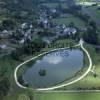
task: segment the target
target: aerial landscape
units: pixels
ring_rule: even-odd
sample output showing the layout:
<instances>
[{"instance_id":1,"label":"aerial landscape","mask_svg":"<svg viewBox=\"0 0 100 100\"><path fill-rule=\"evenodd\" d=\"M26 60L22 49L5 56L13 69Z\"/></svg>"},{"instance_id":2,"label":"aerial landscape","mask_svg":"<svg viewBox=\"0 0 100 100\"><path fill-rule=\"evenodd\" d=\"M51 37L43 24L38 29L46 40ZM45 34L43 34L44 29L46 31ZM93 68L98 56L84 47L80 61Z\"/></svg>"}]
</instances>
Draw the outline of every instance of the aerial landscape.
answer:
<instances>
[{"instance_id":1,"label":"aerial landscape","mask_svg":"<svg viewBox=\"0 0 100 100\"><path fill-rule=\"evenodd\" d=\"M100 0L0 0L0 100L100 100Z\"/></svg>"}]
</instances>

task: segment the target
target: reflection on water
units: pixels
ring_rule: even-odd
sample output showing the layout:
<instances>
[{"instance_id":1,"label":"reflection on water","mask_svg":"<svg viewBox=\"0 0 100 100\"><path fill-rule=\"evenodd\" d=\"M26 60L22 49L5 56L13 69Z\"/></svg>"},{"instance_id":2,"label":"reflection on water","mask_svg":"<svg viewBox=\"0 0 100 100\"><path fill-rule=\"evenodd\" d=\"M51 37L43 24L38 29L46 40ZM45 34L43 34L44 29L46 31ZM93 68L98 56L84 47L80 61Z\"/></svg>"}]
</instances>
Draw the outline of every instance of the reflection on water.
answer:
<instances>
[{"instance_id":1,"label":"reflection on water","mask_svg":"<svg viewBox=\"0 0 100 100\"><path fill-rule=\"evenodd\" d=\"M53 56L47 57L48 56L44 57L44 61L48 63L49 64L58 64L62 62L63 61L63 57L59 56Z\"/></svg>"}]
</instances>

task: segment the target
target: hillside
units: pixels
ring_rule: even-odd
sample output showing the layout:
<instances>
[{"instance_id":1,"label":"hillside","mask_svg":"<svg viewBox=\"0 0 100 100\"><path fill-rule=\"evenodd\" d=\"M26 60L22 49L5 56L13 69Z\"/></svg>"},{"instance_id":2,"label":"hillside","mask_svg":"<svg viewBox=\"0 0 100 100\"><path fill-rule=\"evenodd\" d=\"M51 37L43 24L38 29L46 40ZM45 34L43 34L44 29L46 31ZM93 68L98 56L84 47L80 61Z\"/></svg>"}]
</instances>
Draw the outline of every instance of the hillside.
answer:
<instances>
[{"instance_id":1,"label":"hillside","mask_svg":"<svg viewBox=\"0 0 100 100\"><path fill-rule=\"evenodd\" d=\"M0 2L2 2L6 4L6 6L10 6L8 5L18 8L19 7L27 9L32 8L34 4L33 0L9 0L11 1L7 0L0 0Z\"/></svg>"}]
</instances>

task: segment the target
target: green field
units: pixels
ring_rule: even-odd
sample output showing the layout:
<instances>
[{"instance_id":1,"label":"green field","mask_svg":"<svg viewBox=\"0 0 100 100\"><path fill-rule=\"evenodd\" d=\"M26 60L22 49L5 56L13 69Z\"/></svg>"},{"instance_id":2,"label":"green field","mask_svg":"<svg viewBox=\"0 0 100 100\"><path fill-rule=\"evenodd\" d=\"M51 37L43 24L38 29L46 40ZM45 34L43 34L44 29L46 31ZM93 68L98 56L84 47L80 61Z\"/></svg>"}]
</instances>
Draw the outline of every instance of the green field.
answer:
<instances>
[{"instance_id":1,"label":"green field","mask_svg":"<svg viewBox=\"0 0 100 100\"><path fill-rule=\"evenodd\" d=\"M98 6L90 6L92 7L88 7L84 8L89 15L94 19L96 20L100 20L100 9L99 11Z\"/></svg>"},{"instance_id":2,"label":"green field","mask_svg":"<svg viewBox=\"0 0 100 100\"><path fill-rule=\"evenodd\" d=\"M43 3L41 4L50 8L55 8L59 6L59 3ZM67 4L65 3L60 3L62 7L63 8L67 8Z\"/></svg>"},{"instance_id":3,"label":"green field","mask_svg":"<svg viewBox=\"0 0 100 100\"><path fill-rule=\"evenodd\" d=\"M66 17L62 18L63 17L56 18L52 20L53 23L62 24L69 25L72 21L74 23L76 27L81 28L83 28L85 25L85 23L80 19L76 17L71 15L67 15Z\"/></svg>"},{"instance_id":4,"label":"green field","mask_svg":"<svg viewBox=\"0 0 100 100\"><path fill-rule=\"evenodd\" d=\"M66 92L59 93L55 92L57 93L36 93L32 95L34 95L33 99L30 99L33 100L100 100L100 93L64 93ZM21 91L19 95L16 95L8 96L3 100L30 100L29 98L27 94L29 93L21 93Z\"/></svg>"},{"instance_id":5,"label":"green field","mask_svg":"<svg viewBox=\"0 0 100 100\"><path fill-rule=\"evenodd\" d=\"M38 100L100 100L100 93L46 93L42 94L44 93L39 93L38 95L37 93L35 99Z\"/></svg>"},{"instance_id":6,"label":"green field","mask_svg":"<svg viewBox=\"0 0 100 100\"><path fill-rule=\"evenodd\" d=\"M97 66L95 68L95 69L97 76L96 78L94 77L92 73L89 73L84 79L80 81L75 84L62 88L62 90L65 89L63 90L67 89L70 90L72 89L77 90L78 88L89 89L100 89L100 52L96 53L95 49L96 48L91 45L86 45L86 47L88 50L91 56L93 61L93 65ZM13 73L14 75L14 70L16 66L20 63L22 63L17 61L9 57L2 57L4 58L0 59L0 71L1 73L4 69L4 72L6 69L6 73L5 71L4 76L7 76L9 79L11 85L10 87L9 94L3 99L6 100L18 100L17 97L18 99L21 94L26 94L27 96L27 92L22 89L18 88L18 87L15 83ZM57 94L59 93L51 94L53 93L48 94L44 94L38 93L40 94L36 94L35 97L36 98L38 98L35 100L49 100L50 97L53 100L63 100L64 97L64 100L75 100L76 97L77 100L81 100L79 99L84 96L86 97L86 100L90 100L94 100L93 96L94 98L95 95L97 98L96 100L100 100L98 98L100 98L100 94L96 93L92 94L76 93L74 94L70 93L66 93L66 96L65 93L63 93L59 95ZM69 43L72 41L66 40L60 40L57 42L64 43ZM44 48L44 52L46 50L48 51L47 47L45 50ZM29 57L25 57L28 58L29 60ZM93 95L92 99L91 98L91 95L92 97Z\"/></svg>"},{"instance_id":7,"label":"green field","mask_svg":"<svg viewBox=\"0 0 100 100\"><path fill-rule=\"evenodd\" d=\"M42 5L46 6L50 8L54 8L58 6L58 3L43 3Z\"/></svg>"}]
</instances>

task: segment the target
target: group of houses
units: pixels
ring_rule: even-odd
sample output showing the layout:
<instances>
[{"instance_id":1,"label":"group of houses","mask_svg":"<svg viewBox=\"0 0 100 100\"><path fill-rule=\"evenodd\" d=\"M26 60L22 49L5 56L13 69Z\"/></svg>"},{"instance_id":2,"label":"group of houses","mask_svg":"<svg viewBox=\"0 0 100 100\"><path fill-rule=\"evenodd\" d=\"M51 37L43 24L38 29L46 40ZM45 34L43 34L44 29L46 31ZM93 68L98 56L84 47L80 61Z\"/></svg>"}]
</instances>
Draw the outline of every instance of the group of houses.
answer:
<instances>
[{"instance_id":1,"label":"group of houses","mask_svg":"<svg viewBox=\"0 0 100 100\"><path fill-rule=\"evenodd\" d=\"M38 25L41 25L42 24L43 29L44 27L44 31L46 29L51 32L57 34L55 36L51 37L45 37L45 40L44 38L42 39L47 41L47 40L51 41L56 39L60 36L63 36L70 35L68 36L72 35L76 35L77 31L77 28L73 27L67 26L64 24L56 24L52 22L51 23L52 16L50 16L54 14L58 11L55 9L50 9L49 12L50 10L50 15L46 12L48 11L46 11L41 14L40 15L38 19L37 18Z\"/></svg>"},{"instance_id":2,"label":"group of houses","mask_svg":"<svg viewBox=\"0 0 100 100\"><path fill-rule=\"evenodd\" d=\"M52 17L51 15L56 13L58 11L55 9L50 9L50 11L49 9L50 13L53 13L49 15L46 11L42 11L37 19L37 26L38 24L37 28L34 28L34 26L31 21L31 23L26 22L21 24L20 27L16 28L18 29L12 30L6 30L0 31L0 38L10 38L10 37L19 35L20 36L16 39L14 40L18 42L17 43L22 45L27 41L33 41L33 38L37 36L35 35L38 35L38 32L42 32L40 31L44 32L46 29L51 32L57 34L54 36L50 37L46 36L42 37L42 40L47 43L49 43L54 40L58 38L59 36L74 35L77 33L77 29L74 27L69 27L64 24L60 24L59 26L59 24L55 24L49 21L53 18ZM7 48L6 44L0 44L0 49L4 49ZM40 27L40 25L42 22L43 27Z\"/></svg>"}]
</instances>

